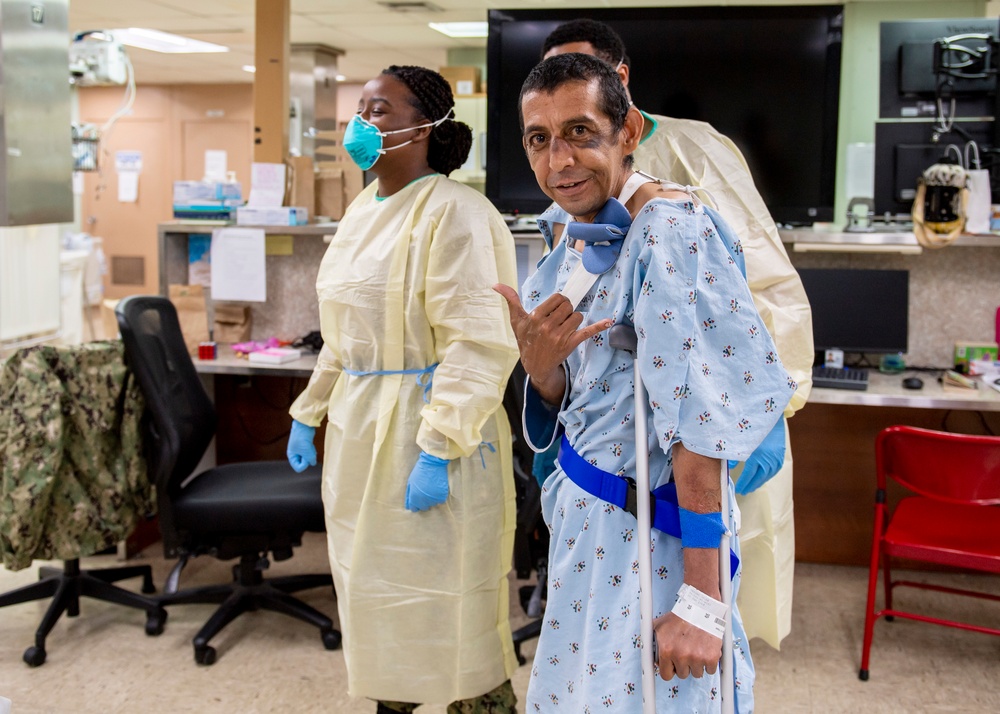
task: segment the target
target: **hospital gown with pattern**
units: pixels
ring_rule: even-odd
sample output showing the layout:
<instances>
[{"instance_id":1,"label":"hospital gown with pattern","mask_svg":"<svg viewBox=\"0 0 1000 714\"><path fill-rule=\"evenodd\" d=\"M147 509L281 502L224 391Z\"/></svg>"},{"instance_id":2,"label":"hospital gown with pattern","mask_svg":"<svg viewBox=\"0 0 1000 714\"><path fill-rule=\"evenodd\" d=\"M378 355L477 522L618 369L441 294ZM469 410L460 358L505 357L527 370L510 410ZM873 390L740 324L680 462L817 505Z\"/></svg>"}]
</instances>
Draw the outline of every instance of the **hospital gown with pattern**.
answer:
<instances>
[{"instance_id":1,"label":"hospital gown with pattern","mask_svg":"<svg viewBox=\"0 0 1000 714\"><path fill-rule=\"evenodd\" d=\"M600 277L578 307L588 325L607 318L635 325L641 371L648 391L650 478L653 489L672 480L671 445L680 440L688 450L715 459L745 459L774 425L797 387L783 367L755 308L742 272L742 249L738 240L717 214L694 201L657 198L646 204L634 219L615 267ZM542 511L551 533L547 609L529 681L528 712L638 712L641 706L639 586L635 517L579 488L558 468L543 484ZM568 358L569 386L559 418L575 451L599 469L625 477L635 477L633 366L630 354L610 347L607 333L600 333L578 347ZM681 541L654 529L652 536L654 618L670 611L684 577ZM656 682L657 711L688 713L719 711L719 675ZM523 287L525 309L530 310L564 285L580 259L580 254L561 240ZM738 612L734 609L734 654L738 712L753 710L753 667ZM551 240L553 223L565 223L566 213L554 206L538 220L543 233ZM732 531L734 513L727 516Z\"/></svg>"}]
</instances>

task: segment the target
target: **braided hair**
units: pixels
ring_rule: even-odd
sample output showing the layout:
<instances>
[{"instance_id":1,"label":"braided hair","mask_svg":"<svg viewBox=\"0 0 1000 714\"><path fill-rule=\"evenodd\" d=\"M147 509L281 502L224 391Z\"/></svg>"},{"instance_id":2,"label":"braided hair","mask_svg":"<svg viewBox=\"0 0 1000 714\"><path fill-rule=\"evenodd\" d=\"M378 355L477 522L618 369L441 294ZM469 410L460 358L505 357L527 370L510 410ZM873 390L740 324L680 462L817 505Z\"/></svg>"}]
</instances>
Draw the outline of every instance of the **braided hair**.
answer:
<instances>
[{"instance_id":1,"label":"braided hair","mask_svg":"<svg viewBox=\"0 0 1000 714\"><path fill-rule=\"evenodd\" d=\"M424 67L392 65L381 72L398 80L408 88L412 96L411 105L429 122L437 121L450 114L455 106L450 84L438 73ZM429 139L427 160L430 168L446 176L462 165L468 157L472 142L472 130L467 124L449 119L433 127Z\"/></svg>"}]
</instances>

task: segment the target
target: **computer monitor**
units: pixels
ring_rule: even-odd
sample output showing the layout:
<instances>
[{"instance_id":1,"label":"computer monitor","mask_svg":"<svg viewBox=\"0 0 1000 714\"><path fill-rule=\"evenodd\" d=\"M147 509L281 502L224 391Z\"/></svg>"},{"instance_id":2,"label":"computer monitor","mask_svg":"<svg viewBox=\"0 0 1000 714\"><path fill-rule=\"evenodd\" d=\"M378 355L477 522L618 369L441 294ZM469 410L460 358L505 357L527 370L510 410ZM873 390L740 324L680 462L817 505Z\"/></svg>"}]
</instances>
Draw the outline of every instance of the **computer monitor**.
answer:
<instances>
[{"instance_id":1,"label":"computer monitor","mask_svg":"<svg viewBox=\"0 0 1000 714\"><path fill-rule=\"evenodd\" d=\"M836 349L857 353L906 353L908 346L908 270L799 269L798 271L812 308L814 347L817 351Z\"/></svg>"},{"instance_id":2,"label":"computer monitor","mask_svg":"<svg viewBox=\"0 0 1000 714\"><path fill-rule=\"evenodd\" d=\"M632 63L628 87L637 106L654 114L708 122L738 145L749 165L757 187L775 221L802 225L834 219L843 4L769 7L619 7L576 9L557 9L545 8L489 11L486 172L486 195L502 213L541 213L552 201L540 190L523 151L518 113L518 96L525 77L538 62L545 37L561 23L583 17L605 22L621 35Z\"/></svg>"}]
</instances>

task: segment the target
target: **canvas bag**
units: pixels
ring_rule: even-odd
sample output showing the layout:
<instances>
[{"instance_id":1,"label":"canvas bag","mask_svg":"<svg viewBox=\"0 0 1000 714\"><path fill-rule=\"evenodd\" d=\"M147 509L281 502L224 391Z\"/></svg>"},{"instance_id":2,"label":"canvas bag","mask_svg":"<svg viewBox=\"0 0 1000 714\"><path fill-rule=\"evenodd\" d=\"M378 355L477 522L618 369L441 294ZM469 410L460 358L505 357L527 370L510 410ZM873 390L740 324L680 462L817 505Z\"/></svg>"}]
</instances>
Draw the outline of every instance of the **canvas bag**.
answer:
<instances>
[{"instance_id":1,"label":"canvas bag","mask_svg":"<svg viewBox=\"0 0 1000 714\"><path fill-rule=\"evenodd\" d=\"M992 203L989 171L981 168L978 145L974 141L970 141L965 144L964 159L968 182L969 195L966 221L965 232L975 234L988 234L990 230L990 221L992 213ZM970 149L972 149L972 155L970 161Z\"/></svg>"}]
</instances>

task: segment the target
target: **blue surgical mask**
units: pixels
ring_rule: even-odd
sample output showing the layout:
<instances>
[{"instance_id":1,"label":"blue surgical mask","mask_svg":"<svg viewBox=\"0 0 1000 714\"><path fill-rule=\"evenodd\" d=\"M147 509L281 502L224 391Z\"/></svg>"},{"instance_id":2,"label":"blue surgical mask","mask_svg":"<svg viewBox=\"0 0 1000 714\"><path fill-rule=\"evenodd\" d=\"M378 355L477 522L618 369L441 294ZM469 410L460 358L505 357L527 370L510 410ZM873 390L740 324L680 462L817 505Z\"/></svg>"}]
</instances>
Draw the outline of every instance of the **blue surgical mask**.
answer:
<instances>
[{"instance_id":1,"label":"blue surgical mask","mask_svg":"<svg viewBox=\"0 0 1000 714\"><path fill-rule=\"evenodd\" d=\"M426 127L434 127L451 118L452 110L449 110L448 114L437 121L405 129L382 132L373 124L365 119L359 114L354 115L347 126L343 142L344 148L362 170L369 170L374 166L380 156L388 151L397 149L412 143L412 139L392 147L383 148L383 137L393 134L406 132Z\"/></svg>"}]
</instances>

